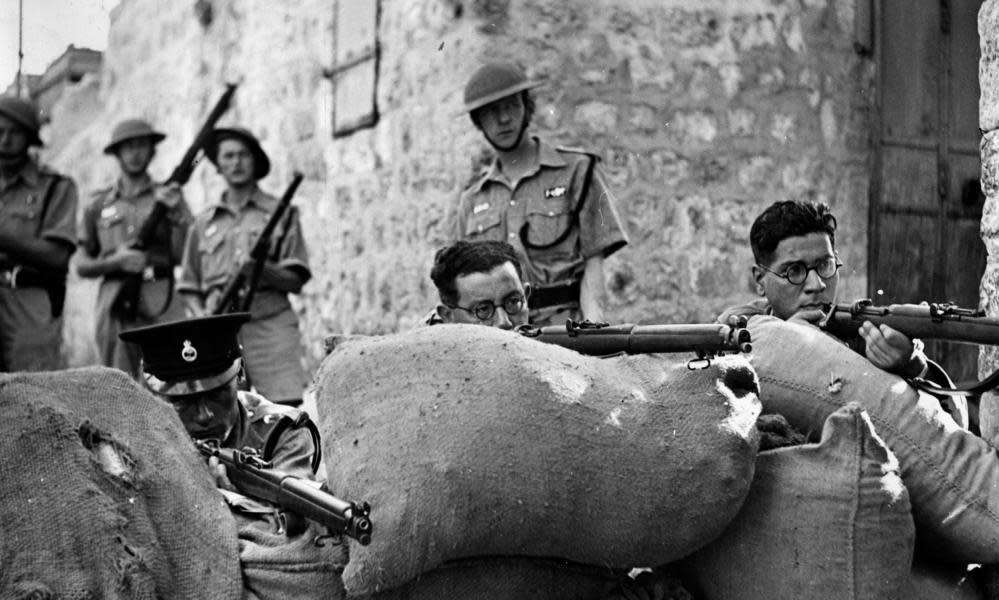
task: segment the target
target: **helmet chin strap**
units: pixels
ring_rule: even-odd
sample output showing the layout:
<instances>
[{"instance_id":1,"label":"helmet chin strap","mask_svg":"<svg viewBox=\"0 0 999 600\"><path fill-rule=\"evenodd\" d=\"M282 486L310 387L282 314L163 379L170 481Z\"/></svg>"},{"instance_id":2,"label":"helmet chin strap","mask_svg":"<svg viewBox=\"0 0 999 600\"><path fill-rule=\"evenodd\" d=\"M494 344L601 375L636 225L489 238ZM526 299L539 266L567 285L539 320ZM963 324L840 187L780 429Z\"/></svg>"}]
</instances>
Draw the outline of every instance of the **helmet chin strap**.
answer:
<instances>
[{"instance_id":1,"label":"helmet chin strap","mask_svg":"<svg viewBox=\"0 0 999 600\"><path fill-rule=\"evenodd\" d=\"M527 128L527 115L525 113L522 119L517 137L513 143L506 147L501 146L495 142L488 136L486 136L488 142L494 149L500 152L509 152L517 148L521 143Z\"/></svg>"}]
</instances>

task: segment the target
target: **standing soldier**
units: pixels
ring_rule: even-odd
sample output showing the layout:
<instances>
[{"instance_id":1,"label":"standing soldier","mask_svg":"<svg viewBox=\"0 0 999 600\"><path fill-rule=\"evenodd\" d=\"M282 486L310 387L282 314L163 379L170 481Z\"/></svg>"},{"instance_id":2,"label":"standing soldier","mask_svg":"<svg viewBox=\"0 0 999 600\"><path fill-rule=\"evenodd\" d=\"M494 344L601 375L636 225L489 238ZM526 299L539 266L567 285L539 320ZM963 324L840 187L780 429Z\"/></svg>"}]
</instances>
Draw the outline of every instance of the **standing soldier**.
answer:
<instances>
[{"instance_id":1,"label":"standing soldier","mask_svg":"<svg viewBox=\"0 0 999 600\"><path fill-rule=\"evenodd\" d=\"M37 163L29 153L29 146L42 146L39 135L40 123L37 109L29 102L16 97L0 96L0 354L0 371L50 370L62 367L62 317L68 262L75 248L76 230L77 190L73 180Z\"/></svg>"},{"instance_id":2,"label":"standing soldier","mask_svg":"<svg viewBox=\"0 0 999 600\"><path fill-rule=\"evenodd\" d=\"M516 249L524 268L525 282L532 286L530 320L537 326L563 322L568 318L603 321L604 278L603 260L628 243L612 197L594 155L583 151L552 147L527 133L536 106L529 90L542 84L528 79L520 67L505 63L489 63L476 70L464 89L464 110L496 152L495 159L483 176L463 192L458 206L455 239L507 241Z\"/></svg>"},{"instance_id":3,"label":"standing soldier","mask_svg":"<svg viewBox=\"0 0 999 600\"><path fill-rule=\"evenodd\" d=\"M257 139L244 128L217 128L206 145L206 153L224 179L227 187L220 199L196 218L187 239L178 290L182 295L192 316L203 316L215 312L223 291L238 269L251 270L250 251L280 201L259 189L257 182L269 173L270 161ZM257 391L275 402L296 406L300 404L306 380L301 360L301 343L298 321L289 301L289 294L298 292L311 277L306 249L297 212L291 206L271 237L270 250L249 310L253 317L239 332L249 382Z\"/></svg>"},{"instance_id":4,"label":"standing soldier","mask_svg":"<svg viewBox=\"0 0 999 600\"><path fill-rule=\"evenodd\" d=\"M118 335L123 330L184 318L183 304L173 298L173 271L182 256L184 241L192 216L176 185L168 187L155 184L147 172L156 150L156 145L166 137L142 120L130 119L119 122L103 152L115 156L120 168L120 176L114 185L95 192L83 215L79 242L82 250L77 259L77 271L82 278L102 278L97 299L95 332L102 364L120 369L138 378L141 357L138 349L119 340ZM151 243L141 250L130 247L158 201L169 207L165 217L157 226ZM142 277L134 303L125 304L121 295L131 293L124 281L131 277Z\"/></svg>"}]
</instances>

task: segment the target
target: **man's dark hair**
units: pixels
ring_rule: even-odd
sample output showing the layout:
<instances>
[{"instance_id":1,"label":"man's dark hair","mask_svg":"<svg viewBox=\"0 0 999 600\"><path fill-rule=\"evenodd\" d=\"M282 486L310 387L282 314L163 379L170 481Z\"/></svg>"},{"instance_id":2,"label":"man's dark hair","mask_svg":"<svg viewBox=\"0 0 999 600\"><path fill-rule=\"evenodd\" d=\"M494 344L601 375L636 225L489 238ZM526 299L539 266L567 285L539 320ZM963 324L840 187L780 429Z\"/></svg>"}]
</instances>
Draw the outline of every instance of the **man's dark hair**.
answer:
<instances>
[{"instance_id":1,"label":"man's dark hair","mask_svg":"<svg viewBox=\"0 0 999 600\"><path fill-rule=\"evenodd\" d=\"M436 254L430 276L438 291L442 303L448 306L455 306L458 301L458 294L455 281L458 277L474 273L485 273L507 262L512 263L518 275L522 280L521 264L512 246L503 241L466 241L462 240L441 249Z\"/></svg>"},{"instance_id":2,"label":"man's dark hair","mask_svg":"<svg viewBox=\"0 0 999 600\"><path fill-rule=\"evenodd\" d=\"M536 109L536 104L530 91L531 90L525 90L520 92L525 109L524 126L525 129L529 127ZM470 113L470 117L477 129L481 130L482 128L480 122L480 109L476 109Z\"/></svg>"},{"instance_id":3,"label":"man's dark hair","mask_svg":"<svg viewBox=\"0 0 999 600\"><path fill-rule=\"evenodd\" d=\"M829 211L829 207L825 203L806 201L780 201L771 205L755 219L750 231L750 241L755 261L759 264L768 265L779 243L787 238L804 236L813 233L824 233L828 235L831 243L835 247L834 233L837 225L836 219Z\"/></svg>"}]
</instances>

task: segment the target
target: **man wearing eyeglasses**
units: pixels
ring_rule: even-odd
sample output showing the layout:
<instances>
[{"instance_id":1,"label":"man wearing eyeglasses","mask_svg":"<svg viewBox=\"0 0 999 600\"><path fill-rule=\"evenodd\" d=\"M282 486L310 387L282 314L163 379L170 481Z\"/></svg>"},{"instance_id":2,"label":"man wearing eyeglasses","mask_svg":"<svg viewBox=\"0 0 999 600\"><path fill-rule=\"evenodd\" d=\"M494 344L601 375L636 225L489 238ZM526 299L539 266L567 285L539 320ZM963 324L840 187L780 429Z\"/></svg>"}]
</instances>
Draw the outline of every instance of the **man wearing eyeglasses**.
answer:
<instances>
[{"instance_id":1,"label":"man wearing eyeglasses","mask_svg":"<svg viewBox=\"0 0 999 600\"><path fill-rule=\"evenodd\" d=\"M438 251L435 256L431 277L438 291L440 302L430 317L426 320L428 324L451 323L480 324L508 330L528 322L528 298L531 288L522 282L522 269L514 249L509 243L496 241L459 241Z\"/></svg>"},{"instance_id":2,"label":"man wearing eyeglasses","mask_svg":"<svg viewBox=\"0 0 999 600\"><path fill-rule=\"evenodd\" d=\"M747 305L729 309L718 320L726 322L730 316L769 314L785 320L796 320L816 324L823 316L821 304L835 302L841 264L835 251L836 220L825 204L799 201L782 201L773 204L757 217L750 230L750 241L755 261L752 272L757 292L762 298ZM926 377L931 366L946 378L941 369L927 360L919 344L897 330L884 325L877 327L866 321L860 329L860 338L846 341L850 347L863 354L877 367L904 377Z\"/></svg>"}]
</instances>

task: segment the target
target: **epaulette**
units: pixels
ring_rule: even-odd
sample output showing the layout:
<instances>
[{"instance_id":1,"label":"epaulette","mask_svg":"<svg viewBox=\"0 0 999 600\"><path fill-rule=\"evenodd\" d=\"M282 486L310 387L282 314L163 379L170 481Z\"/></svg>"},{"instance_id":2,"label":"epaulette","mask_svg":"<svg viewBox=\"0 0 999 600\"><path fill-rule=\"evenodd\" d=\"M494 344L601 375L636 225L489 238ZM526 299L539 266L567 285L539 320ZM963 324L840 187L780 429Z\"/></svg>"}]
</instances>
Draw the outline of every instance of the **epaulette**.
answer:
<instances>
[{"instance_id":1,"label":"epaulette","mask_svg":"<svg viewBox=\"0 0 999 600\"><path fill-rule=\"evenodd\" d=\"M555 149L560 152L564 152L569 153L586 155L591 157L597 161L601 161L602 157L596 153L586 150L582 148L561 146L556 146Z\"/></svg>"},{"instance_id":2,"label":"epaulette","mask_svg":"<svg viewBox=\"0 0 999 600\"><path fill-rule=\"evenodd\" d=\"M112 198L115 187L112 183L108 185L91 191L89 195L93 202L99 199L102 203L107 201L109 194Z\"/></svg>"},{"instance_id":3,"label":"epaulette","mask_svg":"<svg viewBox=\"0 0 999 600\"><path fill-rule=\"evenodd\" d=\"M315 452L312 458L312 467L314 472L318 468L321 461L321 445L318 428L305 411L292 407L271 402L259 395L251 392L239 391L239 399L247 409L250 422L256 426L252 428L261 443L261 453L265 460L270 460L280 436L285 430L295 428L306 428L314 441Z\"/></svg>"}]
</instances>

